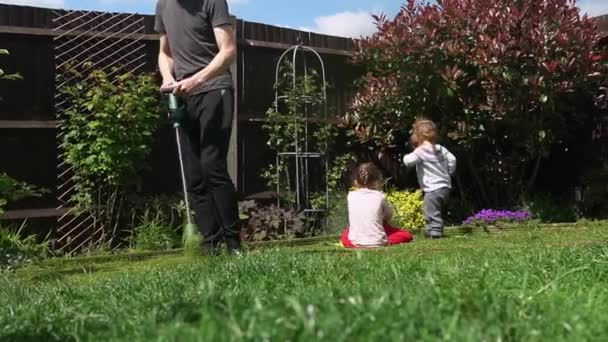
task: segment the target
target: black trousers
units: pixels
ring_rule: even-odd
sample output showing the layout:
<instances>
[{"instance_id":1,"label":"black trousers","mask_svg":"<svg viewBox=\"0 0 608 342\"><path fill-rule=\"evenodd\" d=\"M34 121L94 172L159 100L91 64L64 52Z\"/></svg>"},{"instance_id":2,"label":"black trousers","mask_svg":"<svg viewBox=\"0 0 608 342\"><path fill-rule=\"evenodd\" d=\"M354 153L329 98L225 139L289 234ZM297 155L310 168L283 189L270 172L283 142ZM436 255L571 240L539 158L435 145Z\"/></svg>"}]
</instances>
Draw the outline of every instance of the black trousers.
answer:
<instances>
[{"instance_id":1,"label":"black trousers","mask_svg":"<svg viewBox=\"0 0 608 342\"><path fill-rule=\"evenodd\" d=\"M191 207L195 214L195 221L203 237L203 251L213 251L224 240L230 249L240 248L240 238L238 220L238 209L236 189L228 173L227 164L227 158L233 118L233 91L229 89L206 92L189 96L185 99L187 112L187 116L184 121L180 132L184 164Z\"/></svg>"}]
</instances>

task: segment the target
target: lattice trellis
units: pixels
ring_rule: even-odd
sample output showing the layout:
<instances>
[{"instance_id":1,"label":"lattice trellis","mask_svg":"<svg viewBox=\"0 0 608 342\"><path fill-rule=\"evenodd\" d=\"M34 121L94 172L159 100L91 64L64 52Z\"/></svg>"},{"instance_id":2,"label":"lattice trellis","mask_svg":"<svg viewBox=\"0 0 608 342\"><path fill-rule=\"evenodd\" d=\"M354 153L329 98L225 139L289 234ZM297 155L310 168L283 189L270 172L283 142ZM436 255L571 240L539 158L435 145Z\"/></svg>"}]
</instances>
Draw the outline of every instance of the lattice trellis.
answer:
<instances>
[{"instance_id":1,"label":"lattice trellis","mask_svg":"<svg viewBox=\"0 0 608 342\"><path fill-rule=\"evenodd\" d=\"M96 70L102 70L110 75L123 73L127 71L136 72L143 69L146 64L146 55L144 39L145 27L143 16L133 14L119 14L85 11L55 11L53 20L55 65L56 76L55 109L58 122L57 137L59 148L57 179L60 209L73 208L70 199L76 186L71 168L65 161L62 143L65 130L62 125L62 114L69 109L69 102L58 90L67 83L79 81L65 71L67 66L74 67L86 62L90 64L83 74ZM56 248L66 253L74 253L91 246L99 246L106 242L105 230L98 219L91 213L80 213L72 209L59 218L56 236Z\"/></svg>"}]
</instances>

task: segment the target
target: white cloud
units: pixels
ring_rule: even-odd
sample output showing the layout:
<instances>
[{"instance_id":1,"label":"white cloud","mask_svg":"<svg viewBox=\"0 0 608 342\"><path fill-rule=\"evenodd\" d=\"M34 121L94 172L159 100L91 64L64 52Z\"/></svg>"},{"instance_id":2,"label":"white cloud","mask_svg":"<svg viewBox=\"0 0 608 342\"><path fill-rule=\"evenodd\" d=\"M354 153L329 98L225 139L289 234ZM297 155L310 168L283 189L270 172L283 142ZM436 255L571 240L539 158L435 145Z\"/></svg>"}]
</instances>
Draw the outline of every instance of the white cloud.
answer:
<instances>
[{"instance_id":1,"label":"white cloud","mask_svg":"<svg viewBox=\"0 0 608 342\"><path fill-rule=\"evenodd\" d=\"M64 0L0 0L0 4L20 5L40 7L51 8L62 8L66 5Z\"/></svg>"},{"instance_id":2,"label":"white cloud","mask_svg":"<svg viewBox=\"0 0 608 342\"><path fill-rule=\"evenodd\" d=\"M608 0L587 0L585 1L579 1L579 6L582 12L587 14L592 17L608 14Z\"/></svg>"},{"instance_id":3,"label":"white cloud","mask_svg":"<svg viewBox=\"0 0 608 342\"><path fill-rule=\"evenodd\" d=\"M320 16L314 19L314 26L311 27L307 26L299 27L300 30L313 32L330 35L354 38L358 38L362 36L368 36L378 31L371 17L372 13L380 13L382 9L375 9L372 11L366 11L362 10L352 11L347 11L325 16ZM608 14L608 0L582 0L577 3L581 9L582 13L587 13L590 17Z\"/></svg>"},{"instance_id":4,"label":"white cloud","mask_svg":"<svg viewBox=\"0 0 608 342\"><path fill-rule=\"evenodd\" d=\"M315 32L323 34L353 38L358 38L362 36L367 36L372 34L377 30L372 17L371 18L372 13L367 11L359 10L357 11L346 11L327 16L321 16L314 19L315 25L314 27L300 27L301 30Z\"/></svg>"}]
</instances>

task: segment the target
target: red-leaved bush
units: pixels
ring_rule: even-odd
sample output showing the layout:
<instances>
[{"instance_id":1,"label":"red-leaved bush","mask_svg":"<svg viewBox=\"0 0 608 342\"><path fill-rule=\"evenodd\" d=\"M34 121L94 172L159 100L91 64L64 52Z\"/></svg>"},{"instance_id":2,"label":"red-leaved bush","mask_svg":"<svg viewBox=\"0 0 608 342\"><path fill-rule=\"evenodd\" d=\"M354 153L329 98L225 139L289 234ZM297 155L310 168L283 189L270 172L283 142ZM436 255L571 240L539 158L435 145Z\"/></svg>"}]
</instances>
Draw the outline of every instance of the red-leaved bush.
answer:
<instances>
[{"instance_id":1,"label":"red-leaved bush","mask_svg":"<svg viewBox=\"0 0 608 342\"><path fill-rule=\"evenodd\" d=\"M604 37L601 42L596 54L593 58L600 63L602 69L599 76L608 74L608 37ZM596 103L598 107L604 109L608 110L608 77L600 77L599 81L598 94L596 98Z\"/></svg>"},{"instance_id":2,"label":"red-leaved bush","mask_svg":"<svg viewBox=\"0 0 608 342\"><path fill-rule=\"evenodd\" d=\"M573 0L438 0L436 4L423 4L415 0L408 0L394 20L381 16L375 18L379 32L361 40L353 62L365 67L367 72L360 82L360 87L347 118L358 141L376 149L391 151L394 157L408 151L404 143L415 117L422 115L432 118L440 125L444 143L455 150L460 160L461 175L480 203L495 203L516 199L534 184L542 160L549 155L550 148L572 133L590 113L581 109L580 103L593 104L592 94L597 91L598 82L606 79L594 50L600 38L594 21L582 15Z\"/></svg>"}]
</instances>

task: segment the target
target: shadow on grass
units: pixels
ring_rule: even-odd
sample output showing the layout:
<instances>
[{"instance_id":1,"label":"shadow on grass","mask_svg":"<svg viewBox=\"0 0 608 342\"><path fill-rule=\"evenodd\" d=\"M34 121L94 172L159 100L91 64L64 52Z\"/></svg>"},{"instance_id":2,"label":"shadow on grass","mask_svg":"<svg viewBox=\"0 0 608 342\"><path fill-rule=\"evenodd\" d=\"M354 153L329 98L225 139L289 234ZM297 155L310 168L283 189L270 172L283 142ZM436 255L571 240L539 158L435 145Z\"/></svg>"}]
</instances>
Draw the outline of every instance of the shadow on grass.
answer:
<instances>
[{"instance_id":1,"label":"shadow on grass","mask_svg":"<svg viewBox=\"0 0 608 342\"><path fill-rule=\"evenodd\" d=\"M179 301L170 305L169 312L173 313L167 317L167 323L173 322L176 320L180 320L188 324L192 324L198 322L202 319L202 307L198 304L186 301Z\"/></svg>"},{"instance_id":2,"label":"shadow on grass","mask_svg":"<svg viewBox=\"0 0 608 342\"><path fill-rule=\"evenodd\" d=\"M60 269L45 269L33 271L27 273L22 276L29 280L34 282L38 282L59 281L72 276L96 274L107 273L118 271L120 267L97 267L93 265L88 265L76 268Z\"/></svg>"},{"instance_id":3,"label":"shadow on grass","mask_svg":"<svg viewBox=\"0 0 608 342\"><path fill-rule=\"evenodd\" d=\"M357 251L353 250L343 249L307 249L305 250L300 250L295 252L294 254L299 255L313 255L317 254L332 255L352 255L356 254Z\"/></svg>"},{"instance_id":4,"label":"shadow on grass","mask_svg":"<svg viewBox=\"0 0 608 342\"><path fill-rule=\"evenodd\" d=\"M74 337L68 336L59 336L50 332L44 331L39 332L17 332L6 334L0 334L0 340L3 341L36 342L43 341L47 342L58 341L65 342L76 341Z\"/></svg>"}]
</instances>

